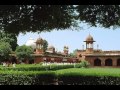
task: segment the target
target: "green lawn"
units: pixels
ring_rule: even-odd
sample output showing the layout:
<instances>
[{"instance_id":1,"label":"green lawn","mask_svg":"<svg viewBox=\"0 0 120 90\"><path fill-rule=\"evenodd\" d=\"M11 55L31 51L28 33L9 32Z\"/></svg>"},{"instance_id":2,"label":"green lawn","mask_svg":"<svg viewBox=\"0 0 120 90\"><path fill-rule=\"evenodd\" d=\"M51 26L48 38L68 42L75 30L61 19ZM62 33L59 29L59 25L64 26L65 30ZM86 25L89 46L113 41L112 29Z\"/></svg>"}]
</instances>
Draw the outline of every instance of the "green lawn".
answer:
<instances>
[{"instance_id":1,"label":"green lawn","mask_svg":"<svg viewBox=\"0 0 120 90\"><path fill-rule=\"evenodd\" d=\"M58 75L68 75L73 76L71 75L75 76L73 75L82 76L109 76L116 77L120 77L120 68L73 68L69 69L57 70L56 73Z\"/></svg>"}]
</instances>

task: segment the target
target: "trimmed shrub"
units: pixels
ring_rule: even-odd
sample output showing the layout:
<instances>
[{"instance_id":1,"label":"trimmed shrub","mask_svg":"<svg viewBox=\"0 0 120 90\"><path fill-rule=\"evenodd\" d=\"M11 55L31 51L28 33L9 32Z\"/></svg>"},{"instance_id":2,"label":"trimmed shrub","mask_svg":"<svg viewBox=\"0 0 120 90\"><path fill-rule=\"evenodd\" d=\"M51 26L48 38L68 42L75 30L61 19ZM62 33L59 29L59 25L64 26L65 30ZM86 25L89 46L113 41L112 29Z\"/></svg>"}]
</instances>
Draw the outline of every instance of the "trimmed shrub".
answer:
<instances>
[{"instance_id":1,"label":"trimmed shrub","mask_svg":"<svg viewBox=\"0 0 120 90\"><path fill-rule=\"evenodd\" d=\"M14 71L10 72L5 72L1 74L0 75L0 85L48 85L54 82L52 81L56 78L55 73L55 72L50 71L52 72L44 72L46 71L42 72L25 72L27 71L21 72L17 72Z\"/></svg>"},{"instance_id":2,"label":"trimmed shrub","mask_svg":"<svg viewBox=\"0 0 120 90\"><path fill-rule=\"evenodd\" d=\"M64 85L120 85L120 77L110 77L104 76L104 77L90 76L72 76L68 75L70 76L60 76L58 80L63 82L61 83Z\"/></svg>"},{"instance_id":3,"label":"trimmed shrub","mask_svg":"<svg viewBox=\"0 0 120 90\"><path fill-rule=\"evenodd\" d=\"M19 67L16 66L15 68L11 67L4 67L0 68L0 70L9 70L22 71L40 71L53 70L65 69L72 68L75 66L73 65L60 65L52 64L50 65L43 66L41 65L37 65L31 66L33 65L29 66Z\"/></svg>"},{"instance_id":4,"label":"trimmed shrub","mask_svg":"<svg viewBox=\"0 0 120 90\"><path fill-rule=\"evenodd\" d=\"M81 65L78 67L85 67L86 68L90 65L88 61L84 60L82 60L79 65Z\"/></svg>"}]
</instances>

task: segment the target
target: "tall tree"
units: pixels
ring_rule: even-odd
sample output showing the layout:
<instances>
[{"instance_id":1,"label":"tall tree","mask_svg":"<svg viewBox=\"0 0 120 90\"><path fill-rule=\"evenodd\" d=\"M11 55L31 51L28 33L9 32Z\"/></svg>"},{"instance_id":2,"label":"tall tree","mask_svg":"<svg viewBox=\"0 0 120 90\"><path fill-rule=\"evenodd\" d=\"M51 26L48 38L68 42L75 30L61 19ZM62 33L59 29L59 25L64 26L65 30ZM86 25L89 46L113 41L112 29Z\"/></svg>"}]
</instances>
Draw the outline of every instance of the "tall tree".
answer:
<instances>
[{"instance_id":1,"label":"tall tree","mask_svg":"<svg viewBox=\"0 0 120 90\"><path fill-rule=\"evenodd\" d=\"M43 48L44 52L46 51L48 46L48 43L45 39L44 42Z\"/></svg>"},{"instance_id":2,"label":"tall tree","mask_svg":"<svg viewBox=\"0 0 120 90\"><path fill-rule=\"evenodd\" d=\"M3 42L8 42L11 46L11 47L14 52L17 46L18 46L17 41L17 36L16 35L11 33L12 34L6 33L3 31L1 31L0 34L0 41Z\"/></svg>"},{"instance_id":3,"label":"tall tree","mask_svg":"<svg viewBox=\"0 0 120 90\"><path fill-rule=\"evenodd\" d=\"M31 53L32 55L34 51L32 47L23 45L22 46L18 46L15 51L16 53L17 58L21 61L23 60L32 58Z\"/></svg>"},{"instance_id":4,"label":"tall tree","mask_svg":"<svg viewBox=\"0 0 120 90\"><path fill-rule=\"evenodd\" d=\"M11 52L12 51L11 46L8 42L1 42L0 40L0 61L2 61L6 59L9 59L9 55Z\"/></svg>"},{"instance_id":5,"label":"tall tree","mask_svg":"<svg viewBox=\"0 0 120 90\"><path fill-rule=\"evenodd\" d=\"M74 57L76 57L76 53L78 49L76 49L71 53L70 52L69 56Z\"/></svg>"}]
</instances>

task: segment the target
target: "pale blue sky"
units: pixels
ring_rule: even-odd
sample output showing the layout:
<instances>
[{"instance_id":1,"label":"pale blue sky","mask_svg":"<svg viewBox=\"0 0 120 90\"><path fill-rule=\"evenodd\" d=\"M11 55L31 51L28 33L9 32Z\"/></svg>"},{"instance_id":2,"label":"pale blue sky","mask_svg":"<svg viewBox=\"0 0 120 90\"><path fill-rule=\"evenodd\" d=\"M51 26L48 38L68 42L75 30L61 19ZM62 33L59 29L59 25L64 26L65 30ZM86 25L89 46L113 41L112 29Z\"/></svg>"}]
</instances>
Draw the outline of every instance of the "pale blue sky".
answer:
<instances>
[{"instance_id":1,"label":"pale blue sky","mask_svg":"<svg viewBox=\"0 0 120 90\"><path fill-rule=\"evenodd\" d=\"M120 50L120 28L114 29L116 30L110 29L100 28L92 27L88 27L85 25L82 27L84 28L77 31L75 30L71 31L73 30L66 30L60 31L60 30L58 31L54 30L50 32L40 33L41 34L35 33L27 33L24 35L25 34L20 34L18 37L18 44L21 45L25 44L28 39L31 38L36 39L40 36L39 35L44 39L47 40L49 44L54 46L57 50L62 52L63 50L64 45L67 45L69 48L69 52L71 52L76 49L82 49L82 46L83 44L85 48L85 43L83 42L89 34L90 31L90 33L93 37L96 42L94 44L94 48L97 49L97 44L99 44L99 49L106 50Z\"/></svg>"}]
</instances>

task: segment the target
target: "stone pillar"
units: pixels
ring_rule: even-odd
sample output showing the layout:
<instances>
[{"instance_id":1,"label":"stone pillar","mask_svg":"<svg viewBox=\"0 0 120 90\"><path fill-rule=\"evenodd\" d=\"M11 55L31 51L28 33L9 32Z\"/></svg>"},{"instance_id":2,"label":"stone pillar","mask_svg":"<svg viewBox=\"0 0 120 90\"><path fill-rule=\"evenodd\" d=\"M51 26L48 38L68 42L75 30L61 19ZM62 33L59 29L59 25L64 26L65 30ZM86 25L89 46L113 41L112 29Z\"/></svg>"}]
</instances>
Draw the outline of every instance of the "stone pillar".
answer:
<instances>
[{"instance_id":1,"label":"stone pillar","mask_svg":"<svg viewBox=\"0 0 120 90\"><path fill-rule=\"evenodd\" d=\"M113 66L117 66L117 60L115 59L116 60L112 59L112 64Z\"/></svg>"},{"instance_id":2,"label":"stone pillar","mask_svg":"<svg viewBox=\"0 0 120 90\"><path fill-rule=\"evenodd\" d=\"M105 60L101 60L101 66L105 66Z\"/></svg>"}]
</instances>

